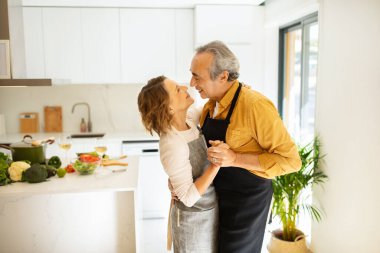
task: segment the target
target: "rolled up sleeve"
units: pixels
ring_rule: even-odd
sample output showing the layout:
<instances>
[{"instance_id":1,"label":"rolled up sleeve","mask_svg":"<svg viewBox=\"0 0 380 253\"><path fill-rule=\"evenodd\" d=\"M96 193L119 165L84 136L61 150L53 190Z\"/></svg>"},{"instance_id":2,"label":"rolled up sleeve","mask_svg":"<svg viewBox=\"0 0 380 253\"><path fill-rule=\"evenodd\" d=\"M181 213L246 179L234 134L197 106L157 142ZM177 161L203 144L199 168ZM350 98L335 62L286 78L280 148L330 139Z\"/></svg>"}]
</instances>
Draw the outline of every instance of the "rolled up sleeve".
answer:
<instances>
[{"instance_id":1,"label":"rolled up sleeve","mask_svg":"<svg viewBox=\"0 0 380 253\"><path fill-rule=\"evenodd\" d=\"M171 183L173 187L173 190L181 202L183 202L186 206L190 207L194 205L201 197L193 181L192 173L192 169L189 158L189 151L187 143L181 142L181 140L176 141L171 141L162 145L160 143L160 152L161 162L163 166L165 171L169 177Z\"/></svg>"},{"instance_id":2,"label":"rolled up sleeve","mask_svg":"<svg viewBox=\"0 0 380 253\"><path fill-rule=\"evenodd\" d=\"M268 100L261 99L263 100L258 101L251 107L253 111L250 115L252 116L252 125L253 123L258 144L262 147L263 151L258 157L260 165L264 170L264 174L269 178L274 178L274 177L298 171L301 166L301 161L299 156L297 147L288 133L274 105Z\"/></svg>"}]
</instances>

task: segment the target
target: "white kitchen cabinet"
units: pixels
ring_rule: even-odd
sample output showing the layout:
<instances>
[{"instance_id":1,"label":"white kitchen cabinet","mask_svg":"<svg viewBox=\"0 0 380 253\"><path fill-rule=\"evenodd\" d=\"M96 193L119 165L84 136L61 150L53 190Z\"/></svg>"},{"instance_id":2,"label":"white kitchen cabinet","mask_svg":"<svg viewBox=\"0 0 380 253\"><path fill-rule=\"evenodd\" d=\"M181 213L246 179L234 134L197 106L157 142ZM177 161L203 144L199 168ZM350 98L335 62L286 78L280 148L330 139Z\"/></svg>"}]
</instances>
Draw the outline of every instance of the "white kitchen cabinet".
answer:
<instances>
[{"instance_id":1,"label":"white kitchen cabinet","mask_svg":"<svg viewBox=\"0 0 380 253\"><path fill-rule=\"evenodd\" d=\"M81 19L83 46L83 59L84 63L83 76L83 81L89 83L116 83L120 82L120 49L119 26L119 9L95 8L81 8Z\"/></svg>"},{"instance_id":2,"label":"white kitchen cabinet","mask_svg":"<svg viewBox=\"0 0 380 253\"><path fill-rule=\"evenodd\" d=\"M169 210L171 196L168 187L168 177L164 170L160 160L159 149L159 145L158 141L147 141L142 140L140 141L124 141L123 144L122 152L130 156L139 156L139 179L138 186L139 184L138 198L140 203L139 207L142 219L158 219L167 218Z\"/></svg>"},{"instance_id":3,"label":"white kitchen cabinet","mask_svg":"<svg viewBox=\"0 0 380 253\"><path fill-rule=\"evenodd\" d=\"M43 38L42 13L42 8L36 8L24 7L23 10L24 42L25 50L25 66L26 70L25 77L28 78L45 78L45 54Z\"/></svg>"},{"instance_id":4,"label":"white kitchen cabinet","mask_svg":"<svg viewBox=\"0 0 380 253\"><path fill-rule=\"evenodd\" d=\"M29 78L51 78L56 80L61 83L116 83L120 82L120 56L119 23L119 10L107 8L39 8L23 7L24 23L26 75Z\"/></svg>"},{"instance_id":5,"label":"white kitchen cabinet","mask_svg":"<svg viewBox=\"0 0 380 253\"><path fill-rule=\"evenodd\" d=\"M55 84L128 83L142 83L155 76L165 75L181 83L188 83L190 79L189 68L194 48L194 40L193 9L126 8L32 7L23 7L23 27L26 71L25 78L51 78Z\"/></svg>"},{"instance_id":6,"label":"white kitchen cabinet","mask_svg":"<svg viewBox=\"0 0 380 253\"><path fill-rule=\"evenodd\" d=\"M240 75L239 80L256 88L263 83L264 63L263 59L264 37L264 8L260 6L232 5L198 5L195 9L195 46L203 45L214 40L219 40L224 42L233 52L239 60L240 64Z\"/></svg>"},{"instance_id":7,"label":"white kitchen cabinet","mask_svg":"<svg viewBox=\"0 0 380 253\"><path fill-rule=\"evenodd\" d=\"M145 83L151 78L160 75L165 75L169 77L175 77L175 18L175 9L120 9L121 53L122 82Z\"/></svg>"},{"instance_id":8,"label":"white kitchen cabinet","mask_svg":"<svg viewBox=\"0 0 380 253\"><path fill-rule=\"evenodd\" d=\"M191 62L194 52L194 26L193 17L194 13L193 9L176 9L175 14L175 37L176 45L175 52L176 56L175 60L176 64L176 76L170 78L175 78L175 80L181 83L189 83L191 78L191 74L190 69Z\"/></svg>"},{"instance_id":9,"label":"white kitchen cabinet","mask_svg":"<svg viewBox=\"0 0 380 253\"><path fill-rule=\"evenodd\" d=\"M194 47L193 32L193 9L120 9L121 53L122 81L130 83L146 83L149 79L160 75L164 75L179 82L184 82L188 83L190 79L189 69Z\"/></svg>"},{"instance_id":10,"label":"white kitchen cabinet","mask_svg":"<svg viewBox=\"0 0 380 253\"><path fill-rule=\"evenodd\" d=\"M170 192L168 188L168 177L165 173L160 160L159 154L153 154L149 155L145 154L140 156L139 175L141 178L142 202L143 210L143 219L161 218L165 218L168 216L170 203Z\"/></svg>"},{"instance_id":11,"label":"white kitchen cabinet","mask_svg":"<svg viewBox=\"0 0 380 253\"><path fill-rule=\"evenodd\" d=\"M81 14L79 8L43 8L42 10L45 56L46 62L45 60L46 77L53 79L62 79L67 80L73 83L83 82L83 48L81 22Z\"/></svg>"},{"instance_id":12,"label":"white kitchen cabinet","mask_svg":"<svg viewBox=\"0 0 380 253\"><path fill-rule=\"evenodd\" d=\"M254 25L254 8L258 8L253 6L233 5L197 5L195 9L196 14L195 15L195 36L197 45L204 44L213 40L220 40L228 44L237 43L251 43L254 35L254 29L252 29Z\"/></svg>"}]
</instances>

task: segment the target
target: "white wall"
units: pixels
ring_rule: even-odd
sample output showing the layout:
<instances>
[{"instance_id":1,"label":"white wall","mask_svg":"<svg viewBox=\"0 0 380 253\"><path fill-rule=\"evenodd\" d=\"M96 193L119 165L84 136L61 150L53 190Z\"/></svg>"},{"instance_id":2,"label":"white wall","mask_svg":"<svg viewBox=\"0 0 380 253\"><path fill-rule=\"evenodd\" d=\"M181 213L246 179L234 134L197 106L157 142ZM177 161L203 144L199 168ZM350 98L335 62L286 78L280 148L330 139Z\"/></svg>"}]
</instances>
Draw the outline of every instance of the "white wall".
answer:
<instances>
[{"instance_id":1,"label":"white wall","mask_svg":"<svg viewBox=\"0 0 380 253\"><path fill-rule=\"evenodd\" d=\"M79 132L79 126L82 116L87 120L87 112L85 106L80 106L76 108L74 114L71 113L72 105L77 102L88 102L91 108L91 117L93 124L93 132L125 132L132 131L139 132L144 131L141 121L137 106L137 97L142 85L136 85L131 84L127 85L77 85L63 86L41 87L0 87L0 114L5 114L6 129L7 133L18 133L19 129L19 124L18 115L22 112L39 112L41 131L43 128L43 106L62 106L63 120L63 132Z\"/></svg>"},{"instance_id":2,"label":"white wall","mask_svg":"<svg viewBox=\"0 0 380 253\"><path fill-rule=\"evenodd\" d=\"M317 253L329 253L333 252L356 253L360 252L371 253L379 253L380 223L379 215L380 205L380 164L378 159L380 152L380 60L380 1L376 0L349 1L344 0L320 0L320 30L316 118L317 130L321 135L325 160L325 169L330 179L323 190L319 189L315 194L321 201L327 216L322 222L313 225L312 250Z\"/></svg>"},{"instance_id":3,"label":"white wall","mask_svg":"<svg viewBox=\"0 0 380 253\"><path fill-rule=\"evenodd\" d=\"M265 3L265 26L264 35L265 39L264 58L264 84L262 92L268 97L277 105L278 93L278 67L279 45L279 28L293 21L318 11L318 0L267 0Z\"/></svg>"}]
</instances>

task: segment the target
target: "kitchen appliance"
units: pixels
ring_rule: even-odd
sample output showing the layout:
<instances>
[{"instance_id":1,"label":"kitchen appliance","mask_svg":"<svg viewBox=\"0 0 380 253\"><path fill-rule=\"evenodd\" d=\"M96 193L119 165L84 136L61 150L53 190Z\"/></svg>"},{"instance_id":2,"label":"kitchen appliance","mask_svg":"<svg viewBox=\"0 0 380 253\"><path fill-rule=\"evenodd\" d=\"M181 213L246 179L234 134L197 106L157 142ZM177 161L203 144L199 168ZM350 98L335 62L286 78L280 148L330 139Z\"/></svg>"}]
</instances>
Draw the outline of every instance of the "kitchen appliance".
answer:
<instances>
[{"instance_id":1,"label":"kitchen appliance","mask_svg":"<svg viewBox=\"0 0 380 253\"><path fill-rule=\"evenodd\" d=\"M45 106L44 109L44 128L45 132L62 132L62 107L60 106Z\"/></svg>"},{"instance_id":2,"label":"kitchen appliance","mask_svg":"<svg viewBox=\"0 0 380 253\"><path fill-rule=\"evenodd\" d=\"M129 156L134 155L139 156L138 196L140 203L139 209L143 219L152 219L167 218L169 210L171 196L168 187L168 177L164 171L160 161L159 150L159 140L135 140L133 141L123 141L123 145L122 149L123 153Z\"/></svg>"},{"instance_id":3,"label":"kitchen appliance","mask_svg":"<svg viewBox=\"0 0 380 253\"><path fill-rule=\"evenodd\" d=\"M19 117L20 129L20 133L35 133L39 132L39 120L38 113L34 112L28 112L24 113L20 113Z\"/></svg>"}]
</instances>

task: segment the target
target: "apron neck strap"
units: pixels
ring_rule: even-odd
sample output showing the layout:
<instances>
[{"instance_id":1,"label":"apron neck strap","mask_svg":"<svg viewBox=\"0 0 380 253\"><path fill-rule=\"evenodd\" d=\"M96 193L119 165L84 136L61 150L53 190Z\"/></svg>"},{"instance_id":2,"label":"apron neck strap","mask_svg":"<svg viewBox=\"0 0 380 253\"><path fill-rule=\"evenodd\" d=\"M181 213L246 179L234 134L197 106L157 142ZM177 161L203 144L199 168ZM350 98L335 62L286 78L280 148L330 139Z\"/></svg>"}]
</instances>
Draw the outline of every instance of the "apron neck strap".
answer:
<instances>
[{"instance_id":1,"label":"apron neck strap","mask_svg":"<svg viewBox=\"0 0 380 253\"><path fill-rule=\"evenodd\" d=\"M234 109L242 86L242 85L239 81L239 86L237 90L234 95L233 99L231 103L231 106L228 113L226 118L225 121L227 121L229 125L231 115L232 115ZM207 118L211 118L210 113L210 111L208 111Z\"/></svg>"},{"instance_id":2,"label":"apron neck strap","mask_svg":"<svg viewBox=\"0 0 380 253\"><path fill-rule=\"evenodd\" d=\"M242 85L243 84L239 83L239 86L237 90L234 95L233 99L231 103L231 107L230 108L227 116L225 120L229 123L230 121L231 116L233 112L239 95Z\"/></svg>"}]
</instances>

